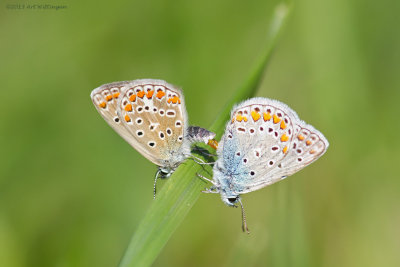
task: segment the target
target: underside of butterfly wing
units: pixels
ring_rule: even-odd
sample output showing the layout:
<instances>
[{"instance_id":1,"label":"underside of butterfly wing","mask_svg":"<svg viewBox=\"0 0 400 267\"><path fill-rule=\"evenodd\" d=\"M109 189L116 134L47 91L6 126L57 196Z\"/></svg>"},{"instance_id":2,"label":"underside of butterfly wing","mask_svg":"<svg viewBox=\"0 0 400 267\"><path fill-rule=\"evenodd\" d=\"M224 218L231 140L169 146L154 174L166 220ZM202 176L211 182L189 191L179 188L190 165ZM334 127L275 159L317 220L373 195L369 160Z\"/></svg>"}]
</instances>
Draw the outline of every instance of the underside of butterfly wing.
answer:
<instances>
[{"instance_id":1,"label":"underside of butterfly wing","mask_svg":"<svg viewBox=\"0 0 400 267\"><path fill-rule=\"evenodd\" d=\"M131 145L133 146L131 135L120 119L117 113L117 104L121 98L121 94L125 89L125 85L129 82L116 82L114 83L105 84L95 89L91 93L91 98L94 105L97 110L101 115L106 122L125 140Z\"/></svg>"},{"instance_id":2,"label":"underside of butterfly wing","mask_svg":"<svg viewBox=\"0 0 400 267\"><path fill-rule=\"evenodd\" d=\"M219 175L217 179L222 186L229 187L234 192L238 194L250 192L274 183L292 174L308 165L320 157L327 149L328 143L321 133L299 119L296 113L286 105L278 101L265 98L253 98L242 103L233 109L231 116L231 120L227 125L226 130L218 149L218 154L221 160L216 166L222 167L224 175Z\"/></svg>"},{"instance_id":3,"label":"underside of butterfly wing","mask_svg":"<svg viewBox=\"0 0 400 267\"><path fill-rule=\"evenodd\" d=\"M190 143L184 138L187 130L187 125L188 121L183 96L180 90L172 85L160 80L136 80L126 85L126 89L122 92L122 96L118 104L117 111L122 123L131 135L134 142L134 148L157 165L173 169L190 154Z\"/></svg>"}]
</instances>

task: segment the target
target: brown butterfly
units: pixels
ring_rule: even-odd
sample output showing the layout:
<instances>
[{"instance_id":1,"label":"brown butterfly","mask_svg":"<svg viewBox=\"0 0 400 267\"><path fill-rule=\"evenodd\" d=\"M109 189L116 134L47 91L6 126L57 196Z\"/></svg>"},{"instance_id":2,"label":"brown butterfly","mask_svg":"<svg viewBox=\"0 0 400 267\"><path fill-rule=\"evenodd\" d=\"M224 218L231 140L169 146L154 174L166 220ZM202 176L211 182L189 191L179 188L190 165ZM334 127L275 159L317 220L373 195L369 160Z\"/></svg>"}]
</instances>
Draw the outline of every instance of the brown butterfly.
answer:
<instances>
[{"instance_id":1,"label":"brown butterfly","mask_svg":"<svg viewBox=\"0 0 400 267\"><path fill-rule=\"evenodd\" d=\"M93 90L91 96L93 103L98 111L111 127L135 149L152 162L159 166L156 174L154 186L154 194L157 179L159 175L163 178L171 175L175 170L186 158L191 157L191 145L196 142L214 143L215 134L205 129L195 126L188 126L188 117L185 106L184 98L181 90L176 87L162 80L146 79L139 79L139 80L116 82L103 85Z\"/></svg>"}]
</instances>

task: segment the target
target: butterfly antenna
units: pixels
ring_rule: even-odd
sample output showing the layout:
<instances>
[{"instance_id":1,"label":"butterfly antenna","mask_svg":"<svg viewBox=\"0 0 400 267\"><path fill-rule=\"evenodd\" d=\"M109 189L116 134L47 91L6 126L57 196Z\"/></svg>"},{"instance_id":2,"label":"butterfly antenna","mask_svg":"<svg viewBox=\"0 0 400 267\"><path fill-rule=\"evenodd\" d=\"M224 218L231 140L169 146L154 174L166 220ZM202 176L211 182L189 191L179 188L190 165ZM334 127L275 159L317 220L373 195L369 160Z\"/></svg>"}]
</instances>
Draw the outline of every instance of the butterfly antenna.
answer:
<instances>
[{"instance_id":1,"label":"butterfly antenna","mask_svg":"<svg viewBox=\"0 0 400 267\"><path fill-rule=\"evenodd\" d=\"M155 199L156 195L156 186L157 180L160 172L159 168L156 173L155 178L153 189L153 199Z\"/></svg>"},{"instance_id":2,"label":"butterfly antenna","mask_svg":"<svg viewBox=\"0 0 400 267\"><path fill-rule=\"evenodd\" d=\"M239 202L241 206L242 216L242 231L245 232L246 230L247 234L251 234L250 233L247 226L246 218L244 208L242 203L239 197Z\"/></svg>"}]
</instances>

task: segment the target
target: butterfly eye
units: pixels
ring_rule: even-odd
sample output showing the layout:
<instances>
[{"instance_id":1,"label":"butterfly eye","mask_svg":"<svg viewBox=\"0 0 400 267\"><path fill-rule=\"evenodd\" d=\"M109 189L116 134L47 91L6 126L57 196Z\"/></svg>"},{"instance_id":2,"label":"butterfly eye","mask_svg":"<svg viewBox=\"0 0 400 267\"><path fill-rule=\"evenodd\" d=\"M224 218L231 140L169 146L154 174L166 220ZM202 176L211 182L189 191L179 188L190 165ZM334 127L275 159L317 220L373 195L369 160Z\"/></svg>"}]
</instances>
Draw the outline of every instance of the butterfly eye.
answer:
<instances>
[{"instance_id":1,"label":"butterfly eye","mask_svg":"<svg viewBox=\"0 0 400 267\"><path fill-rule=\"evenodd\" d=\"M160 169L160 174L162 178L166 178L170 176L171 174L171 172L167 170L164 169Z\"/></svg>"},{"instance_id":2,"label":"butterfly eye","mask_svg":"<svg viewBox=\"0 0 400 267\"><path fill-rule=\"evenodd\" d=\"M234 198L228 198L228 201L232 204L236 203L237 202L237 198L236 197Z\"/></svg>"}]
</instances>

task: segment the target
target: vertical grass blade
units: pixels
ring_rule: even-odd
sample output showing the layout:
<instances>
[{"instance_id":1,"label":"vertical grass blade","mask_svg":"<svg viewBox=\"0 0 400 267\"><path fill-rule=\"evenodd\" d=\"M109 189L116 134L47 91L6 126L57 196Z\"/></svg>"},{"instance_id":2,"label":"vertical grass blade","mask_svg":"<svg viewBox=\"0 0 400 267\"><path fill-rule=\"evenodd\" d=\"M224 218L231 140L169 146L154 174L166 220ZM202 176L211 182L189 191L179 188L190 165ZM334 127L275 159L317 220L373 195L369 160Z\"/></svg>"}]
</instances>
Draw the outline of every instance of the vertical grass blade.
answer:
<instances>
[{"instance_id":1,"label":"vertical grass blade","mask_svg":"<svg viewBox=\"0 0 400 267\"><path fill-rule=\"evenodd\" d=\"M148 209L132 238L130 243L120 263L119 267L142 266L147 266L151 265L169 239L172 234L183 220L200 195L205 186L204 182L196 176L196 172L200 171L202 167L192 161L188 160L180 166L168 180L162 189L157 195L156 199ZM268 34L268 41L261 60L242 87L235 91L232 98L225 106L218 117L209 129L215 132L220 136L229 117L233 104L247 98L254 96L265 70L278 36L281 30L288 13L288 6L281 4L276 9L272 20ZM208 171L212 170L207 166Z\"/></svg>"},{"instance_id":2,"label":"vertical grass blade","mask_svg":"<svg viewBox=\"0 0 400 267\"><path fill-rule=\"evenodd\" d=\"M274 14L267 33L267 40L266 45L263 52L264 53L247 79L240 88L238 88L232 98L227 102L222 111L218 117L209 129L214 132L218 134L222 134L223 128L229 119L230 115L230 111L235 103L237 103L243 100L254 96L257 89L261 81L277 41L280 33L288 16L290 10L288 5L282 3L276 7Z\"/></svg>"}]
</instances>

